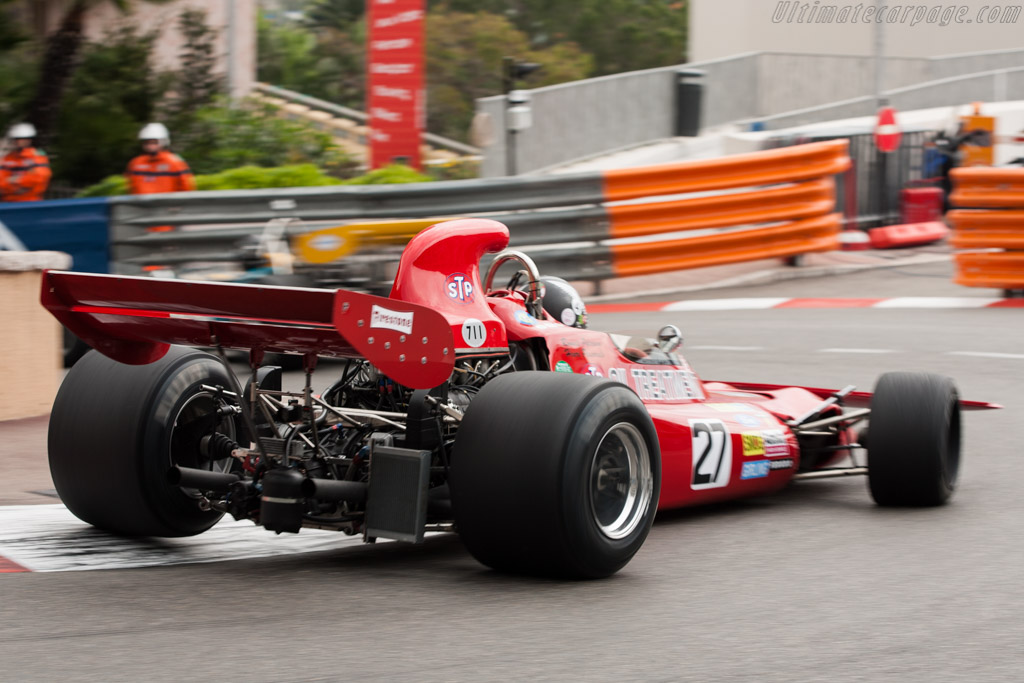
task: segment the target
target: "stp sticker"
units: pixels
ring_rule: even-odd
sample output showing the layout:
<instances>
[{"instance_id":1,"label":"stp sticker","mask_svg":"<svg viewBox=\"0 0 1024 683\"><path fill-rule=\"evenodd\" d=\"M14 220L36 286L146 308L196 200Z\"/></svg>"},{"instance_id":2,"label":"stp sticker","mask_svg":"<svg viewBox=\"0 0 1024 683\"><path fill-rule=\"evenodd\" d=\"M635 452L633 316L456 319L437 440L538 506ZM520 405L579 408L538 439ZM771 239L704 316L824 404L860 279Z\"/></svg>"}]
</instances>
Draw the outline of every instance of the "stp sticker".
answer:
<instances>
[{"instance_id":1,"label":"stp sticker","mask_svg":"<svg viewBox=\"0 0 1024 683\"><path fill-rule=\"evenodd\" d=\"M459 303L467 304L473 301L474 288L467 275L463 273L453 273L447 277L445 283L446 293L449 298Z\"/></svg>"},{"instance_id":2,"label":"stp sticker","mask_svg":"<svg viewBox=\"0 0 1024 683\"><path fill-rule=\"evenodd\" d=\"M483 322L474 318L468 318L463 322L461 330L463 339L469 347L476 348L482 347L486 339L487 333L486 328Z\"/></svg>"},{"instance_id":3,"label":"stp sticker","mask_svg":"<svg viewBox=\"0 0 1024 683\"><path fill-rule=\"evenodd\" d=\"M521 324L527 326L533 326L538 320L525 311L518 310L514 314L514 319Z\"/></svg>"},{"instance_id":4,"label":"stp sticker","mask_svg":"<svg viewBox=\"0 0 1024 683\"><path fill-rule=\"evenodd\" d=\"M412 330L414 314L413 312L403 312L390 310L373 304L371 312L370 328L378 328L389 329L408 334L411 334Z\"/></svg>"},{"instance_id":5,"label":"stp sticker","mask_svg":"<svg viewBox=\"0 0 1024 683\"><path fill-rule=\"evenodd\" d=\"M729 483L732 464L731 438L725 425L721 420L713 419L690 420L692 435L692 466L691 489L698 490L725 487Z\"/></svg>"}]
</instances>

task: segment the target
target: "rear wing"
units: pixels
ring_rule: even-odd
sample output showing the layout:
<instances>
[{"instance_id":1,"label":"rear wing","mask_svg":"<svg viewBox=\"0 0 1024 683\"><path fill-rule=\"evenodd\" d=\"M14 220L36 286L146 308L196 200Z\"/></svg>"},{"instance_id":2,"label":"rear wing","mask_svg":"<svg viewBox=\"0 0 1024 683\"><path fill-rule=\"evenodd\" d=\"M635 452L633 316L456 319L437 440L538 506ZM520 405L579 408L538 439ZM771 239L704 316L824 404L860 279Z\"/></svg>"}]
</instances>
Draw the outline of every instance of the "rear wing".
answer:
<instances>
[{"instance_id":1,"label":"rear wing","mask_svg":"<svg viewBox=\"0 0 1024 683\"><path fill-rule=\"evenodd\" d=\"M727 388L749 392L766 392L789 388L793 388L792 385L784 385L757 383L731 382L704 382L706 388L708 384L723 385L719 387L712 387L716 390ZM843 405L853 408L869 408L872 392L852 391L844 397L842 401ZM1000 404L987 402L960 399L959 403L962 410L977 410L1000 409L1004 407ZM839 390L831 389L804 387L796 387L803 389L826 400Z\"/></svg>"},{"instance_id":2,"label":"rear wing","mask_svg":"<svg viewBox=\"0 0 1024 683\"><path fill-rule=\"evenodd\" d=\"M367 359L397 383L413 388L432 388L444 382L451 374L455 355L451 328L445 318L434 310L416 304L349 291L189 281L51 271L43 271L41 303L69 330L107 357L128 364L149 364L164 356L171 344Z\"/></svg>"}]
</instances>

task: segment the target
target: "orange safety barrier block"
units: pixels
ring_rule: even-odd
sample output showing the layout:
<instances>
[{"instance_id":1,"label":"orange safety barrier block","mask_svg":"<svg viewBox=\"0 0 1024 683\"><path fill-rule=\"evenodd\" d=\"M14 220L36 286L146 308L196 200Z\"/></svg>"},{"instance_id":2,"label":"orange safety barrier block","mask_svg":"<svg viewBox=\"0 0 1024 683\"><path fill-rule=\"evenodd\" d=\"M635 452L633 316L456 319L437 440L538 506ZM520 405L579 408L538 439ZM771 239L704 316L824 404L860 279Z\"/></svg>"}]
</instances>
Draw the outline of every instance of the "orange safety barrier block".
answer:
<instances>
[{"instance_id":1,"label":"orange safety barrier block","mask_svg":"<svg viewBox=\"0 0 1024 683\"><path fill-rule=\"evenodd\" d=\"M954 234L951 242L954 247L960 249L980 249L999 248L1011 250L1024 250L1024 210L975 210L957 209L947 213L947 220L954 229Z\"/></svg>"},{"instance_id":2,"label":"orange safety barrier block","mask_svg":"<svg viewBox=\"0 0 1024 683\"><path fill-rule=\"evenodd\" d=\"M955 255L957 271L953 282L966 286L995 288L1007 290L1014 290L1024 287L1024 251L1008 251L991 253L959 253Z\"/></svg>"},{"instance_id":3,"label":"orange safety barrier block","mask_svg":"<svg viewBox=\"0 0 1024 683\"><path fill-rule=\"evenodd\" d=\"M938 241L948 236L949 230L944 223L937 221L893 225L876 228L869 230L870 241L872 248L879 249L897 248L924 245Z\"/></svg>"},{"instance_id":4,"label":"orange safety barrier block","mask_svg":"<svg viewBox=\"0 0 1024 683\"><path fill-rule=\"evenodd\" d=\"M645 197L793 182L824 177L845 171L850 165L847 140L834 140L706 160L688 161L637 168L603 171L604 197L607 202Z\"/></svg>"},{"instance_id":5,"label":"orange safety barrier block","mask_svg":"<svg viewBox=\"0 0 1024 683\"><path fill-rule=\"evenodd\" d=\"M712 235L652 242L617 244L611 247L613 269L616 276L647 275L684 269L834 250L839 249L840 214L833 214L795 221L776 226L745 230L735 230Z\"/></svg>"},{"instance_id":6,"label":"orange safety barrier block","mask_svg":"<svg viewBox=\"0 0 1024 683\"><path fill-rule=\"evenodd\" d=\"M951 195L951 202L958 207L981 208L1024 208L1024 168L995 168L973 167L954 169L951 173L954 184L954 190Z\"/></svg>"},{"instance_id":7,"label":"orange safety barrier block","mask_svg":"<svg viewBox=\"0 0 1024 683\"><path fill-rule=\"evenodd\" d=\"M828 177L781 187L664 202L605 206L610 222L610 237L617 238L650 235L669 232L794 220L827 214L834 210L834 181Z\"/></svg>"},{"instance_id":8,"label":"orange safety barrier block","mask_svg":"<svg viewBox=\"0 0 1024 683\"><path fill-rule=\"evenodd\" d=\"M957 271L953 281L966 286L1001 288L1007 290L1024 289L1024 168L975 168L953 169L954 190L950 198L958 208L946 215L954 231L952 243L958 249L989 250L981 253L962 252L955 255ZM990 251L996 249L1005 250L1000 252Z\"/></svg>"}]
</instances>

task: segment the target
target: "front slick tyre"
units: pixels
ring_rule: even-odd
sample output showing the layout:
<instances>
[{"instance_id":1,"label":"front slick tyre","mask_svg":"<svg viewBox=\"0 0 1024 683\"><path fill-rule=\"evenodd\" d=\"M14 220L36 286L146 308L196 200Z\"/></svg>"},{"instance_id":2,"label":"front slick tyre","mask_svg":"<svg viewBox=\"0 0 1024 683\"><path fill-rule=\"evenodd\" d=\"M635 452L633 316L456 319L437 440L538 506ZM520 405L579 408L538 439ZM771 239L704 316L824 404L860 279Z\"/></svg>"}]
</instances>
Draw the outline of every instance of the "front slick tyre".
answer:
<instances>
[{"instance_id":1,"label":"front slick tyre","mask_svg":"<svg viewBox=\"0 0 1024 683\"><path fill-rule=\"evenodd\" d=\"M199 456L199 441L207 434L219 432L233 438L236 432L233 419L217 413L226 403L209 388L230 386L224 367L211 354L173 346L163 358L151 364L135 366L118 363L95 351L86 354L68 373L56 397L49 423L48 444L50 471L59 496L73 514L93 526L121 535L174 537L199 534L214 525L223 514L199 508L199 492L168 485L165 476L172 465L223 470L229 467L227 461L212 462Z\"/></svg>"},{"instance_id":2,"label":"front slick tyre","mask_svg":"<svg viewBox=\"0 0 1024 683\"><path fill-rule=\"evenodd\" d=\"M471 554L482 563L499 571L556 577L590 579L607 577L626 565L643 544L654 518L660 490L661 470L657 435L651 417L637 396L620 383L588 376L543 372L520 372L500 377L486 385L471 403L458 431L452 459L451 483L454 518L458 532Z\"/></svg>"},{"instance_id":3,"label":"front slick tyre","mask_svg":"<svg viewBox=\"0 0 1024 683\"><path fill-rule=\"evenodd\" d=\"M960 463L961 428L958 394L952 379L928 373L893 372L881 375L872 398L868 445L868 475L870 492L877 504L885 506L933 506L945 503L954 492Z\"/></svg>"}]
</instances>

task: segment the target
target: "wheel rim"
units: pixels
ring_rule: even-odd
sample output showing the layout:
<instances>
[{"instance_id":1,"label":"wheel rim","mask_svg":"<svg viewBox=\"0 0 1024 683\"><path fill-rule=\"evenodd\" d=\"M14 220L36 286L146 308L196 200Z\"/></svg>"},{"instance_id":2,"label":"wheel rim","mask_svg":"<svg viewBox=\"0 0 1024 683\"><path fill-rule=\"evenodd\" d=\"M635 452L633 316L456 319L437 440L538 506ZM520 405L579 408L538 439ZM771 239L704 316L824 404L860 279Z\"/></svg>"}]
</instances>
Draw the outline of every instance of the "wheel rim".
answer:
<instances>
[{"instance_id":1,"label":"wheel rim","mask_svg":"<svg viewBox=\"0 0 1024 683\"><path fill-rule=\"evenodd\" d=\"M602 534L611 539L620 539L629 535L639 526L646 516L652 498L653 482L649 450L643 437L637 428L631 424L623 422L614 425L603 435L594 453L589 474L589 495L592 518Z\"/></svg>"},{"instance_id":2,"label":"wheel rim","mask_svg":"<svg viewBox=\"0 0 1024 683\"><path fill-rule=\"evenodd\" d=\"M223 405L222 401L209 392L202 391L189 396L181 406L176 415L169 436L169 458L168 467L181 466L220 472L227 472L232 466L231 458L213 461L205 458L200 454L200 441L204 436L218 432L230 437L235 438L234 423L230 417L217 415L218 409ZM184 488L182 490L192 497L201 497L200 491Z\"/></svg>"}]
</instances>

